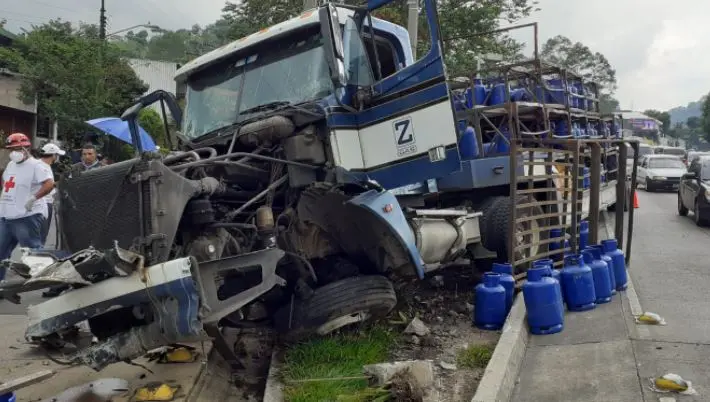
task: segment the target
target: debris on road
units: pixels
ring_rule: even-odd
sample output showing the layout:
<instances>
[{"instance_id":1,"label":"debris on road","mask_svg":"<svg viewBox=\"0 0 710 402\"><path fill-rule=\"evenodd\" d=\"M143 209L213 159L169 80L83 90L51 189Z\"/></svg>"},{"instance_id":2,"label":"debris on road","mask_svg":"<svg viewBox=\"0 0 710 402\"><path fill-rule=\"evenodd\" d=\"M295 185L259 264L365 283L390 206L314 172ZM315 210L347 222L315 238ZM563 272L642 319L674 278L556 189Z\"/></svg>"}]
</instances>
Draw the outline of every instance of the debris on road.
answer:
<instances>
[{"instance_id":1,"label":"debris on road","mask_svg":"<svg viewBox=\"0 0 710 402\"><path fill-rule=\"evenodd\" d=\"M431 360L412 360L410 361L404 361L367 365L363 367L364 374L372 376L372 385L377 386L387 386L390 392L394 393L397 398L407 398L397 400L430 401L439 401L438 392L434 387L434 372Z\"/></svg>"},{"instance_id":2,"label":"debris on road","mask_svg":"<svg viewBox=\"0 0 710 402\"><path fill-rule=\"evenodd\" d=\"M404 334L410 334L415 335L421 337L429 335L430 329L417 317L415 317L404 330Z\"/></svg>"},{"instance_id":3,"label":"debris on road","mask_svg":"<svg viewBox=\"0 0 710 402\"><path fill-rule=\"evenodd\" d=\"M653 391L662 393L675 392L685 395L696 395L697 393L692 387L692 383L683 379L680 375L669 373L659 377L650 379L651 384L651 388Z\"/></svg>"},{"instance_id":4,"label":"debris on road","mask_svg":"<svg viewBox=\"0 0 710 402\"><path fill-rule=\"evenodd\" d=\"M639 324L654 325L666 325L666 321L659 315L655 313L649 312L645 312L639 316L635 317L635 321Z\"/></svg>"},{"instance_id":5,"label":"debris on road","mask_svg":"<svg viewBox=\"0 0 710 402\"><path fill-rule=\"evenodd\" d=\"M146 402L172 401L175 397L178 390L179 390L179 386L172 386L165 383L152 383L136 390L134 401Z\"/></svg>"},{"instance_id":6,"label":"debris on road","mask_svg":"<svg viewBox=\"0 0 710 402\"><path fill-rule=\"evenodd\" d=\"M70 388L55 396L47 399L42 402L66 402L89 401L108 401L115 397L125 394L129 391L129 385L128 381L118 378L105 378L90 382Z\"/></svg>"}]
</instances>

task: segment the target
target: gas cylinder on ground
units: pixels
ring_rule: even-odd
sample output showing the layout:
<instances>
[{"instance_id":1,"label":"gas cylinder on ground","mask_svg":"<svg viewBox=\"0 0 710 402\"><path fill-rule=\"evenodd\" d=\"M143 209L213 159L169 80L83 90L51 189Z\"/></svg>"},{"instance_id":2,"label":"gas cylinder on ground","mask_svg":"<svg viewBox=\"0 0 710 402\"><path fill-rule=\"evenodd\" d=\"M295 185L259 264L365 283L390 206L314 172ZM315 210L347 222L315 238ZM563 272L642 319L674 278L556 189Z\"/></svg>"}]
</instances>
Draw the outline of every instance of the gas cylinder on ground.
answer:
<instances>
[{"instance_id":1,"label":"gas cylinder on ground","mask_svg":"<svg viewBox=\"0 0 710 402\"><path fill-rule=\"evenodd\" d=\"M564 302L562 295L562 286L560 274L560 271L554 268L554 264L553 259L547 258L537 260L532 262L532 268L538 268L547 269L549 275L554 279L560 284L560 292L559 296L562 303Z\"/></svg>"},{"instance_id":2,"label":"gas cylinder on ground","mask_svg":"<svg viewBox=\"0 0 710 402\"><path fill-rule=\"evenodd\" d=\"M581 221L580 223L579 240L579 250L583 250L588 246L589 232L589 222L587 221Z\"/></svg>"},{"instance_id":3,"label":"gas cylinder on ground","mask_svg":"<svg viewBox=\"0 0 710 402\"><path fill-rule=\"evenodd\" d=\"M596 307L596 297L592 272L590 267L584 263L582 255L576 254L566 256L564 262L564 267L561 272L561 277L564 301L570 311L584 311L592 309Z\"/></svg>"},{"instance_id":4,"label":"gas cylinder on ground","mask_svg":"<svg viewBox=\"0 0 710 402\"><path fill-rule=\"evenodd\" d=\"M605 254L612 259L615 282L615 287L617 291L624 291L627 287L627 277L624 253L618 248L616 239L608 239L601 242Z\"/></svg>"},{"instance_id":5,"label":"gas cylinder on ground","mask_svg":"<svg viewBox=\"0 0 710 402\"><path fill-rule=\"evenodd\" d=\"M2 395L0 395L0 402L15 402L16 400L16 395L14 392L10 392Z\"/></svg>"},{"instance_id":6,"label":"gas cylinder on ground","mask_svg":"<svg viewBox=\"0 0 710 402\"><path fill-rule=\"evenodd\" d=\"M616 284L613 263L612 258L605 254L602 244L597 245L589 245L590 248L598 249L602 261L606 263L607 265L610 277L610 282L612 296L617 293L616 288Z\"/></svg>"},{"instance_id":7,"label":"gas cylinder on ground","mask_svg":"<svg viewBox=\"0 0 710 402\"><path fill-rule=\"evenodd\" d=\"M512 307L515 289L515 280L513 276L513 268L511 264L507 263L493 263L492 268L492 272L495 273L500 274L500 283L504 288L506 292L506 314L510 311L511 307Z\"/></svg>"},{"instance_id":8,"label":"gas cylinder on ground","mask_svg":"<svg viewBox=\"0 0 710 402\"><path fill-rule=\"evenodd\" d=\"M507 314L506 309L506 290L500 283L501 275L496 273L488 272L484 274L483 282L476 286L475 291L474 324L479 328L489 330L497 330L502 328Z\"/></svg>"},{"instance_id":9,"label":"gas cylinder on ground","mask_svg":"<svg viewBox=\"0 0 710 402\"><path fill-rule=\"evenodd\" d=\"M527 320L531 333L540 335L557 333L562 331L564 323L564 309L559 297L560 291L559 283L547 274L547 268L532 268L527 271L527 280L522 286L523 295L527 313Z\"/></svg>"},{"instance_id":10,"label":"gas cylinder on ground","mask_svg":"<svg viewBox=\"0 0 710 402\"><path fill-rule=\"evenodd\" d=\"M601 254L596 255L594 254L600 252L593 248L588 248L582 252L584 258L584 262L591 268L594 283L595 295L596 297L595 302L598 304L608 303L611 299L611 287L608 267L606 263L601 260Z\"/></svg>"}]
</instances>

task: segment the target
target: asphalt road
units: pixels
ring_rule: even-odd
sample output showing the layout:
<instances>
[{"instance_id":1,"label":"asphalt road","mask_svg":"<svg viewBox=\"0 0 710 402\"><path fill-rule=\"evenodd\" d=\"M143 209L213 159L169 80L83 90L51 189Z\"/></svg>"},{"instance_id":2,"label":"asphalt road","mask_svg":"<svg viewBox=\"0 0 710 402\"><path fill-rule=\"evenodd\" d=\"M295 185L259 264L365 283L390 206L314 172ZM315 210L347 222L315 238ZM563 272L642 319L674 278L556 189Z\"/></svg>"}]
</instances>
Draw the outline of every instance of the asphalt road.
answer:
<instances>
[{"instance_id":1,"label":"asphalt road","mask_svg":"<svg viewBox=\"0 0 710 402\"><path fill-rule=\"evenodd\" d=\"M660 314L667 322L667 326L638 326L633 341L634 353L637 363L639 379L646 386L648 378L671 372L691 381L700 394L695 397L682 397L683 401L690 400L705 401L710 400L710 229L697 227L692 219L692 213L687 217L680 217L677 212L677 193L649 193L639 189L640 208L635 210L634 229L630 273L642 310ZM644 389L644 398L649 401L659 397Z\"/></svg>"}]
</instances>

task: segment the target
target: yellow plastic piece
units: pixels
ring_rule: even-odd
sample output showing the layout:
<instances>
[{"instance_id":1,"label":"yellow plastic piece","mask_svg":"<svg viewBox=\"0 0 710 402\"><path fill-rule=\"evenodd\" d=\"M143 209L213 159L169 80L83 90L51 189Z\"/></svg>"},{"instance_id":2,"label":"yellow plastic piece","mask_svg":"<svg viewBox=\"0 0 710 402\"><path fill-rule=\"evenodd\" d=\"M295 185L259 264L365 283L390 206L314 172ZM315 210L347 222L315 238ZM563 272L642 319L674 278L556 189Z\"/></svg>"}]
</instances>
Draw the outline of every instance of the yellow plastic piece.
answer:
<instances>
[{"instance_id":1,"label":"yellow plastic piece","mask_svg":"<svg viewBox=\"0 0 710 402\"><path fill-rule=\"evenodd\" d=\"M178 389L178 387L172 387L164 383L162 384L156 384L148 385L137 390L135 396L135 401L144 402L172 401L173 400Z\"/></svg>"},{"instance_id":2,"label":"yellow plastic piece","mask_svg":"<svg viewBox=\"0 0 710 402\"><path fill-rule=\"evenodd\" d=\"M663 390L679 392L683 392L688 389L688 385L681 377L676 378L669 376L663 376L655 379L655 384L658 389Z\"/></svg>"},{"instance_id":3,"label":"yellow plastic piece","mask_svg":"<svg viewBox=\"0 0 710 402\"><path fill-rule=\"evenodd\" d=\"M196 361L196 353L192 350L182 347L180 347L166 353L161 361L163 363L188 363Z\"/></svg>"}]
</instances>

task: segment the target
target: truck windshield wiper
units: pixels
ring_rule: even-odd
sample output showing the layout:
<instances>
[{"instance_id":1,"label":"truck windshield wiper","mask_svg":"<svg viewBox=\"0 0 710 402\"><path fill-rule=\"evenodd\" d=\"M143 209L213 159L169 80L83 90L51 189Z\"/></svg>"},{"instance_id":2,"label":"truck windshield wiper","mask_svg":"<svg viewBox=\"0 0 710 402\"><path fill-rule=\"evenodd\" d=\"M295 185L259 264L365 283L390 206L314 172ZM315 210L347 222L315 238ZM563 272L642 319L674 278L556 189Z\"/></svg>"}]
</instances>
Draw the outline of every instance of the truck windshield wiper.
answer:
<instances>
[{"instance_id":1,"label":"truck windshield wiper","mask_svg":"<svg viewBox=\"0 0 710 402\"><path fill-rule=\"evenodd\" d=\"M275 101L264 104L252 107L240 112L239 115L249 114L251 113L268 110L286 106L291 105L291 102L285 101Z\"/></svg>"}]
</instances>

